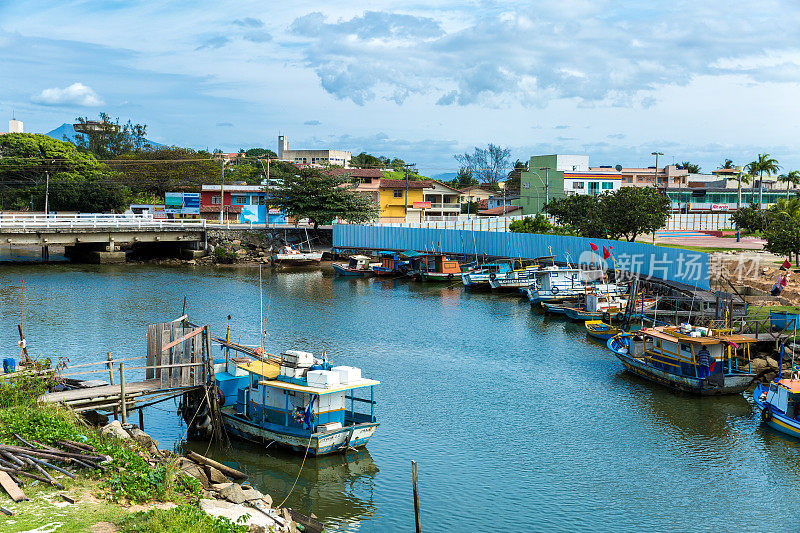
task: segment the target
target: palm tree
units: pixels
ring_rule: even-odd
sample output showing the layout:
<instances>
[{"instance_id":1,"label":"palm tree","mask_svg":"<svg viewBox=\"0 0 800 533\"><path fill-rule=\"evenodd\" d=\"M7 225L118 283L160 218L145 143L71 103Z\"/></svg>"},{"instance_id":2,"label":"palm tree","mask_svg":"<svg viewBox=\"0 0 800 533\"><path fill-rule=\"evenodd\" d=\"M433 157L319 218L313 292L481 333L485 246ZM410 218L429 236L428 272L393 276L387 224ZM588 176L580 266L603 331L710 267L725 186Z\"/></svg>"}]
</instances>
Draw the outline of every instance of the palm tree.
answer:
<instances>
[{"instance_id":1,"label":"palm tree","mask_svg":"<svg viewBox=\"0 0 800 533\"><path fill-rule=\"evenodd\" d=\"M696 174L700 172L700 166L696 164L692 163L688 161L686 161L679 164L680 167L688 171L689 173Z\"/></svg>"},{"instance_id":2,"label":"palm tree","mask_svg":"<svg viewBox=\"0 0 800 533\"><path fill-rule=\"evenodd\" d=\"M735 167L738 171L735 176L726 178L726 180L737 180L737 210L741 207L741 203L742 183L749 184L750 180L750 174L745 171L745 167Z\"/></svg>"},{"instance_id":3,"label":"palm tree","mask_svg":"<svg viewBox=\"0 0 800 533\"><path fill-rule=\"evenodd\" d=\"M730 159L725 159L721 166L719 167L722 169L734 169L733 161Z\"/></svg>"},{"instance_id":4,"label":"palm tree","mask_svg":"<svg viewBox=\"0 0 800 533\"><path fill-rule=\"evenodd\" d=\"M796 187L800 182L800 171L794 170L786 174L778 176L778 181L786 184L786 198L789 199L789 184Z\"/></svg>"},{"instance_id":5,"label":"palm tree","mask_svg":"<svg viewBox=\"0 0 800 533\"><path fill-rule=\"evenodd\" d=\"M780 167L777 160L769 156L771 155L764 153L766 154L758 154L757 160L751 162L748 166L749 172L753 175L759 174L759 207L763 202L763 177L765 172L769 176L779 171Z\"/></svg>"}]
</instances>

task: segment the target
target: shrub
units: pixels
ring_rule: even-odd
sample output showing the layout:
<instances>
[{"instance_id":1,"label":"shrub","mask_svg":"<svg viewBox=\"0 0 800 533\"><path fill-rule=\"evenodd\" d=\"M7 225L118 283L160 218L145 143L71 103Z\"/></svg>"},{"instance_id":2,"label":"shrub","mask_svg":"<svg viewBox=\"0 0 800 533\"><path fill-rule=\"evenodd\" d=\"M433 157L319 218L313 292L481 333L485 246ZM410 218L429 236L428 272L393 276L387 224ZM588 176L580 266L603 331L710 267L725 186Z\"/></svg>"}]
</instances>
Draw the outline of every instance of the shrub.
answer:
<instances>
[{"instance_id":1,"label":"shrub","mask_svg":"<svg viewBox=\"0 0 800 533\"><path fill-rule=\"evenodd\" d=\"M189 531L196 533L246 533L249 528L224 517L211 517L202 510L196 507L187 505L182 505L175 508L166 510L162 509L155 509L147 511L142 511L130 514L122 522L120 531L124 533L185 533Z\"/></svg>"},{"instance_id":2,"label":"shrub","mask_svg":"<svg viewBox=\"0 0 800 533\"><path fill-rule=\"evenodd\" d=\"M228 264L232 263L236 260L237 256L235 252L226 248L226 247L219 245L214 248L214 258L217 263L221 263Z\"/></svg>"}]
</instances>

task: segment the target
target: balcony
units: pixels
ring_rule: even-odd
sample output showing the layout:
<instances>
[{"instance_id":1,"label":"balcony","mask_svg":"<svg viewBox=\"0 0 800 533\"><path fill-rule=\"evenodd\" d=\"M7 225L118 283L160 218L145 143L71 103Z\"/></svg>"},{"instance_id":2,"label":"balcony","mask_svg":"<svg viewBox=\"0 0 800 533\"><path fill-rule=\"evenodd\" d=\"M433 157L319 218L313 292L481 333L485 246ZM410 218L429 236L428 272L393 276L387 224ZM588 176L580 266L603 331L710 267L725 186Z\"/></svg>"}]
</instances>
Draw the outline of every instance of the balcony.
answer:
<instances>
[{"instance_id":1,"label":"balcony","mask_svg":"<svg viewBox=\"0 0 800 533\"><path fill-rule=\"evenodd\" d=\"M445 210L451 210L461 212L461 204L453 202L451 203L433 203L432 201L430 209Z\"/></svg>"}]
</instances>

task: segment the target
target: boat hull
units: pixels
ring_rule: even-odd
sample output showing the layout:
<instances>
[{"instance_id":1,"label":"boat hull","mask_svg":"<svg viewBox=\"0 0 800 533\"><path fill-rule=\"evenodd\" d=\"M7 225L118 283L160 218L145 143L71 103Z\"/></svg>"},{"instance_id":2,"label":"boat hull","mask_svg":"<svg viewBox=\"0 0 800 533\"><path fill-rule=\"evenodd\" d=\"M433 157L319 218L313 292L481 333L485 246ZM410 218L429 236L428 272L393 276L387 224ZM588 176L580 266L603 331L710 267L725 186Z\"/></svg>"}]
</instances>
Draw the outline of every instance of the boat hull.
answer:
<instances>
[{"instance_id":1,"label":"boat hull","mask_svg":"<svg viewBox=\"0 0 800 533\"><path fill-rule=\"evenodd\" d=\"M657 368L614 347L615 338L610 338L606 344L621 361L626 371L674 390L702 396L708 396L738 394L744 391L752 382L755 378L755 374L745 373L724 375L724 385L715 385L706 379L702 379L674 374Z\"/></svg>"},{"instance_id":2,"label":"boat hull","mask_svg":"<svg viewBox=\"0 0 800 533\"><path fill-rule=\"evenodd\" d=\"M334 262L333 268L336 273L341 276L359 276L363 277L372 275L374 273L370 270L360 269L350 269L349 267L335 263Z\"/></svg>"},{"instance_id":3,"label":"boat hull","mask_svg":"<svg viewBox=\"0 0 800 533\"><path fill-rule=\"evenodd\" d=\"M587 322L585 325L588 335L597 339L607 341L622 332L619 328L602 323L597 323Z\"/></svg>"},{"instance_id":4,"label":"boat hull","mask_svg":"<svg viewBox=\"0 0 800 533\"><path fill-rule=\"evenodd\" d=\"M314 433L309 440L309 436L279 432L262 427L232 412L222 409L223 424L228 432L238 437L256 442L271 443L290 448L298 452L305 452L307 445L309 455L320 456L329 454L346 452L348 449L365 447L379 425L377 422L356 424L350 436L352 426L346 426L335 431Z\"/></svg>"},{"instance_id":5,"label":"boat hull","mask_svg":"<svg viewBox=\"0 0 800 533\"><path fill-rule=\"evenodd\" d=\"M427 272L421 272L419 274L421 281L434 282L444 282L455 281L459 279L460 275L451 273Z\"/></svg>"},{"instance_id":6,"label":"boat hull","mask_svg":"<svg viewBox=\"0 0 800 533\"><path fill-rule=\"evenodd\" d=\"M300 265L309 264L322 261L322 252L309 252L311 253L289 254L276 254L274 257L274 262L286 265Z\"/></svg>"},{"instance_id":7,"label":"boat hull","mask_svg":"<svg viewBox=\"0 0 800 533\"><path fill-rule=\"evenodd\" d=\"M753 400L762 417L762 423L775 430L800 439L800 421L795 420L778 411L771 409L771 415L766 420L763 411L767 404L760 399L762 394L766 392L768 388L760 384L753 390Z\"/></svg>"}]
</instances>

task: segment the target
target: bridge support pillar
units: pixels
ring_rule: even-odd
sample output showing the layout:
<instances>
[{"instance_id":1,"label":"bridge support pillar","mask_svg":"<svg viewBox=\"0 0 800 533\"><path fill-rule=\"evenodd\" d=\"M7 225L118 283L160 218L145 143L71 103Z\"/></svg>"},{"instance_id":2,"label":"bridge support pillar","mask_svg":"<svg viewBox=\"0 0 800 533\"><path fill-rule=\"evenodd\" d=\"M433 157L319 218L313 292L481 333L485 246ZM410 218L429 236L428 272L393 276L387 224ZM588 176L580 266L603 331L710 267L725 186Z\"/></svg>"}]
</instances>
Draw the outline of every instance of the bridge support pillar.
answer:
<instances>
[{"instance_id":1,"label":"bridge support pillar","mask_svg":"<svg viewBox=\"0 0 800 533\"><path fill-rule=\"evenodd\" d=\"M97 245L89 244L78 244L71 246L65 246L65 254L72 262L101 264L124 263L126 260L126 252L116 248L111 251L104 250L105 246L101 245L101 249L97 250Z\"/></svg>"},{"instance_id":2,"label":"bridge support pillar","mask_svg":"<svg viewBox=\"0 0 800 533\"><path fill-rule=\"evenodd\" d=\"M45 262L49 262L49 247L50 246L46 245L42 247L41 256L42 254L42 261Z\"/></svg>"}]
</instances>

